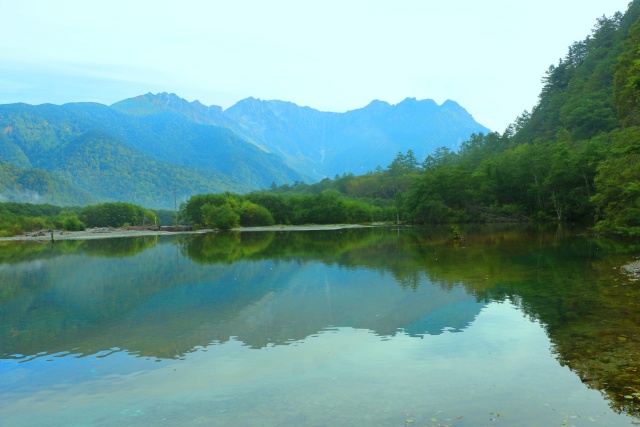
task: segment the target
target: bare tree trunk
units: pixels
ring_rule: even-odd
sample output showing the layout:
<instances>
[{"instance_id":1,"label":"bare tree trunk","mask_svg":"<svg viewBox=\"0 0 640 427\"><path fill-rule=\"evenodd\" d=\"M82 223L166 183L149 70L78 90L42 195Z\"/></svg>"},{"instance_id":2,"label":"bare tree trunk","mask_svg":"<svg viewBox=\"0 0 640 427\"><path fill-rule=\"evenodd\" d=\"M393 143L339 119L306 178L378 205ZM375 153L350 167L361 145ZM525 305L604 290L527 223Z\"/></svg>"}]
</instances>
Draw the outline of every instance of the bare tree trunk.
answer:
<instances>
[{"instance_id":1,"label":"bare tree trunk","mask_svg":"<svg viewBox=\"0 0 640 427\"><path fill-rule=\"evenodd\" d=\"M557 218L558 221L561 221L563 209L561 201L557 198L555 194L555 189L552 193L552 197L551 197L554 208L556 210Z\"/></svg>"}]
</instances>

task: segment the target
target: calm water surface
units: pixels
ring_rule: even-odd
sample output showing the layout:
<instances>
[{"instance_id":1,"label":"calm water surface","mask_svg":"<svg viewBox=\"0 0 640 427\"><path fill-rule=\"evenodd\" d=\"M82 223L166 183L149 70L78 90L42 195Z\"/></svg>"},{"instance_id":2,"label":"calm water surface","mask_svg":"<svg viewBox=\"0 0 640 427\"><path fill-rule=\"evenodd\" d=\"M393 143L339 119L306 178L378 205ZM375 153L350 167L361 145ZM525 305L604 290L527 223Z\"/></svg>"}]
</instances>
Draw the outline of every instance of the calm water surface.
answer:
<instances>
[{"instance_id":1,"label":"calm water surface","mask_svg":"<svg viewBox=\"0 0 640 427\"><path fill-rule=\"evenodd\" d=\"M621 274L619 267L640 255L639 243L591 238L567 228L477 227L463 230L468 240L454 245L447 230L374 228L328 231L240 233L59 242L55 244L0 242L0 426L146 426L150 425L263 426L626 426L640 423L640 380L636 371L640 363L640 284Z\"/></svg>"}]
</instances>

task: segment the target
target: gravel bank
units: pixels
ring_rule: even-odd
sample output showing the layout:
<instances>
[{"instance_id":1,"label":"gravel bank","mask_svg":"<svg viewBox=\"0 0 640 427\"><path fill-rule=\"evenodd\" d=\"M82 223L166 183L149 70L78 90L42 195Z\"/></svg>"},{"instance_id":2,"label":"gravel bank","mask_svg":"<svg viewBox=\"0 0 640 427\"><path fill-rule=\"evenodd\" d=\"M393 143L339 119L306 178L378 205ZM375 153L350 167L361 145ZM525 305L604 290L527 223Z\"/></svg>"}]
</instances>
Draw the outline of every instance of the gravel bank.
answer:
<instances>
[{"instance_id":1,"label":"gravel bank","mask_svg":"<svg viewBox=\"0 0 640 427\"><path fill-rule=\"evenodd\" d=\"M206 229L191 231L176 229L164 229L135 227L121 228L102 227L100 228L89 228L83 231L68 231L54 230L53 235L54 241L69 240L84 240L125 237L152 236L183 234L200 234L212 232L216 230ZM367 227L360 225L305 225L301 226L276 226L254 227L243 227L232 229L238 231L297 231L330 230ZM51 232L47 230L42 230L12 237L1 237L0 241L51 241Z\"/></svg>"},{"instance_id":2,"label":"gravel bank","mask_svg":"<svg viewBox=\"0 0 640 427\"><path fill-rule=\"evenodd\" d=\"M213 230L181 231L177 231L153 228L119 228L101 227L99 228L89 228L83 231L68 231L54 230L53 235L54 241L69 240L85 240L126 237L150 236L169 235L180 233L190 233L190 234L211 232ZM42 231L28 233L11 237L1 237L0 241L51 241L51 232L47 230L40 230Z\"/></svg>"}]
</instances>

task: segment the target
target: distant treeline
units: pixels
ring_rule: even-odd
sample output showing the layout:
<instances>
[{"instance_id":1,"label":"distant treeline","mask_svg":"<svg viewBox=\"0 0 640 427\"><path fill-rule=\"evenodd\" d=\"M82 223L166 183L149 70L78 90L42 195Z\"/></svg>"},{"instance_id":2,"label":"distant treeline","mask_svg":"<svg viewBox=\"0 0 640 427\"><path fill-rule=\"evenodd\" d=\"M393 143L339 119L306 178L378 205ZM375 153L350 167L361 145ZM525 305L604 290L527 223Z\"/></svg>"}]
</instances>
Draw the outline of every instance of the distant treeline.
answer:
<instances>
[{"instance_id":1,"label":"distant treeline","mask_svg":"<svg viewBox=\"0 0 640 427\"><path fill-rule=\"evenodd\" d=\"M317 194L294 194L284 195L265 191L241 195L232 193L197 195L192 197L182 205L179 219L195 227L227 229L241 226L245 227L281 224L294 224L367 223L387 220L393 216L391 210L360 200L354 200L335 190L325 190Z\"/></svg>"},{"instance_id":2,"label":"distant treeline","mask_svg":"<svg viewBox=\"0 0 640 427\"><path fill-rule=\"evenodd\" d=\"M82 207L61 207L49 204L38 204L7 202L0 204L0 237L10 237L28 232L46 229L53 229L69 231L78 231L83 230L87 227L118 227L138 225L162 225L162 218L167 223L172 223L175 218L175 214L168 211L153 211L131 203L119 202L106 203Z\"/></svg>"}]
</instances>

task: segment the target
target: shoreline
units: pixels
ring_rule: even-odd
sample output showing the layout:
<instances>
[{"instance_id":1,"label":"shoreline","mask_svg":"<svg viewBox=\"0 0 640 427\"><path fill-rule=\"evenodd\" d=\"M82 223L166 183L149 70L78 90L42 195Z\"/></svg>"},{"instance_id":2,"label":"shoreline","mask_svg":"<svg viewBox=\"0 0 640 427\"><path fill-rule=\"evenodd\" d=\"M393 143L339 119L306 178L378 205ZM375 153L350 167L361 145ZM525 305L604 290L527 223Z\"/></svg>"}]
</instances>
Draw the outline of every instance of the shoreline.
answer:
<instances>
[{"instance_id":1,"label":"shoreline","mask_svg":"<svg viewBox=\"0 0 640 427\"><path fill-rule=\"evenodd\" d=\"M54 241L72 240L88 240L112 238L154 236L161 236L181 234L204 234L219 231L211 229L189 230L174 230L98 227L96 228L89 228L83 231L71 231L53 230L53 237ZM351 228L363 228L371 226L349 224L339 225L331 225L268 226L250 227L239 227L230 230L243 232L250 231L309 231L332 230ZM0 237L0 242L15 241L26 241L51 242L51 232L47 230L41 230L11 237Z\"/></svg>"},{"instance_id":2,"label":"shoreline","mask_svg":"<svg viewBox=\"0 0 640 427\"><path fill-rule=\"evenodd\" d=\"M193 230L175 231L152 229L119 228L103 227L98 227L94 228L88 228L83 231L73 231L53 230L53 237L54 241L73 240L90 240L112 238L173 235L178 234L196 234L210 232L214 230ZM0 242L13 241L26 241L51 242L51 232L48 230L41 230L11 237L0 237Z\"/></svg>"},{"instance_id":3,"label":"shoreline","mask_svg":"<svg viewBox=\"0 0 640 427\"><path fill-rule=\"evenodd\" d=\"M268 226L246 227L239 227L230 229L234 231L311 231L334 230L353 228L368 228L376 226L374 225L346 224L329 224L325 225L280 225Z\"/></svg>"}]
</instances>

